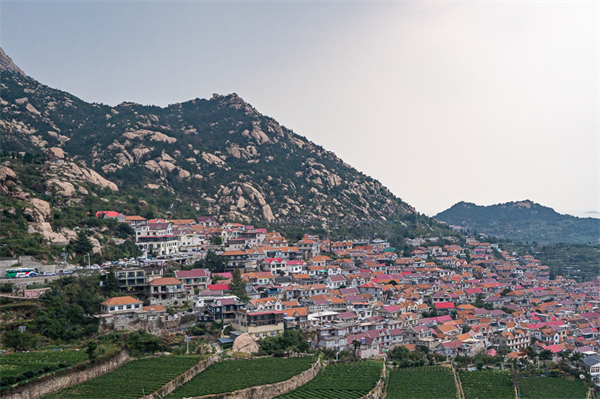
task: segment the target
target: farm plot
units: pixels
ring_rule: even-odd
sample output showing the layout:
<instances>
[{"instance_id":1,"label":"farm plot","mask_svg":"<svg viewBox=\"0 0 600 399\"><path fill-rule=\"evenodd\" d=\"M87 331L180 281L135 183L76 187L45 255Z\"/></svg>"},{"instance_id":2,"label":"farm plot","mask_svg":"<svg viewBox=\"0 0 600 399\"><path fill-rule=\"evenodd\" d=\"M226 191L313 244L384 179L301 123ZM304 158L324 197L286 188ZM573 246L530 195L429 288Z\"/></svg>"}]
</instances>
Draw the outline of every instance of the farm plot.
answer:
<instances>
[{"instance_id":1,"label":"farm plot","mask_svg":"<svg viewBox=\"0 0 600 399\"><path fill-rule=\"evenodd\" d=\"M116 398L125 399L135 399L151 393L186 371L199 361L199 356L174 356L168 357L151 358L131 361L111 372L78 385L68 388L48 397L54 399L76 398L81 399L112 399Z\"/></svg>"},{"instance_id":2,"label":"farm plot","mask_svg":"<svg viewBox=\"0 0 600 399\"><path fill-rule=\"evenodd\" d=\"M515 399L515 394L514 387L509 373L501 371L474 371L470 372L460 372L460 378L462 386L466 399Z\"/></svg>"},{"instance_id":3,"label":"farm plot","mask_svg":"<svg viewBox=\"0 0 600 399\"><path fill-rule=\"evenodd\" d=\"M424 367L400 369L396 368L390 372L386 399L453 399L457 397L456 386L451 368L449 367Z\"/></svg>"},{"instance_id":4,"label":"farm plot","mask_svg":"<svg viewBox=\"0 0 600 399\"><path fill-rule=\"evenodd\" d=\"M219 362L212 365L185 384L175 390L168 398L172 399L177 398L191 397L231 392L255 386L270 384L287 380L309 369L315 360L313 356L284 359L280 358L263 358L247 360L235 360Z\"/></svg>"},{"instance_id":5,"label":"farm plot","mask_svg":"<svg viewBox=\"0 0 600 399\"><path fill-rule=\"evenodd\" d=\"M382 369L382 363L374 362L360 362L356 363L341 363L329 365L323 370L312 380L293 391L279 397L287 399L329 399L354 399L362 397L374 388L380 376Z\"/></svg>"},{"instance_id":6,"label":"farm plot","mask_svg":"<svg viewBox=\"0 0 600 399\"><path fill-rule=\"evenodd\" d=\"M21 381L27 380L63 368L70 367L76 364L87 360L87 354L83 351L65 350L63 351L41 351L25 353L17 353L0 356L0 386L5 387Z\"/></svg>"},{"instance_id":7,"label":"farm plot","mask_svg":"<svg viewBox=\"0 0 600 399\"><path fill-rule=\"evenodd\" d=\"M529 377L519 380L519 391L523 399L562 399L567 398L576 399L580 398L585 399L588 392L588 389L583 381L579 379L575 380L568 380L559 378L539 377Z\"/></svg>"}]
</instances>

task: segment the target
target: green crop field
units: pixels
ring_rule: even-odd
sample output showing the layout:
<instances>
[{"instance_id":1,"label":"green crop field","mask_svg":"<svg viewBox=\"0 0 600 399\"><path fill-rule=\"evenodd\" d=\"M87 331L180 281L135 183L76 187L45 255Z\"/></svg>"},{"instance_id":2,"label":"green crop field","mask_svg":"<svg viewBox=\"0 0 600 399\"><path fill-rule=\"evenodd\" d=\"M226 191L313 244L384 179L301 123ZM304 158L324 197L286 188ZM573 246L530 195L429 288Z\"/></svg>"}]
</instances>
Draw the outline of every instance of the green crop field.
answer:
<instances>
[{"instance_id":1,"label":"green crop field","mask_svg":"<svg viewBox=\"0 0 600 399\"><path fill-rule=\"evenodd\" d=\"M0 386L4 387L9 386L17 382L26 380L37 377L61 368L66 368L87 360L87 356L85 351L64 350L62 351L38 351L26 353L17 353L0 356Z\"/></svg>"},{"instance_id":2,"label":"green crop field","mask_svg":"<svg viewBox=\"0 0 600 399\"><path fill-rule=\"evenodd\" d=\"M469 372L460 372L460 378L462 386L466 399L515 399L515 393L512 381L509 373L504 371L473 371Z\"/></svg>"},{"instance_id":3,"label":"green crop field","mask_svg":"<svg viewBox=\"0 0 600 399\"><path fill-rule=\"evenodd\" d=\"M283 399L354 399L362 397L374 388L380 376L382 369L382 363L369 361L371 362L341 363L329 365L323 370L312 380L293 391L279 397Z\"/></svg>"},{"instance_id":4,"label":"green crop field","mask_svg":"<svg viewBox=\"0 0 600 399\"><path fill-rule=\"evenodd\" d=\"M262 358L256 359L223 361L212 365L185 384L175 390L168 398L178 398L200 396L211 394L217 394L235 391L255 386L270 384L287 380L309 369L315 360L313 356L283 359L281 358Z\"/></svg>"},{"instance_id":5,"label":"green crop field","mask_svg":"<svg viewBox=\"0 0 600 399\"><path fill-rule=\"evenodd\" d=\"M529 377L519 380L519 391L523 399L563 399L567 398L572 399L586 398L588 390L583 381L579 379L575 380L568 380L559 378L541 377Z\"/></svg>"},{"instance_id":6,"label":"green crop field","mask_svg":"<svg viewBox=\"0 0 600 399\"><path fill-rule=\"evenodd\" d=\"M407 368L402 369L396 368L390 372L386 399L453 399L457 396L455 380L451 369L447 367L435 366L437 367L429 367Z\"/></svg>"},{"instance_id":7,"label":"green crop field","mask_svg":"<svg viewBox=\"0 0 600 399\"><path fill-rule=\"evenodd\" d=\"M151 393L186 371L199 361L199 356L172 356L168 357L151 358L131 361L111 372L78 385L68 388L48 397L54 399L76 398L81 399L135 399Z\"/></svg>"}]
</instances>

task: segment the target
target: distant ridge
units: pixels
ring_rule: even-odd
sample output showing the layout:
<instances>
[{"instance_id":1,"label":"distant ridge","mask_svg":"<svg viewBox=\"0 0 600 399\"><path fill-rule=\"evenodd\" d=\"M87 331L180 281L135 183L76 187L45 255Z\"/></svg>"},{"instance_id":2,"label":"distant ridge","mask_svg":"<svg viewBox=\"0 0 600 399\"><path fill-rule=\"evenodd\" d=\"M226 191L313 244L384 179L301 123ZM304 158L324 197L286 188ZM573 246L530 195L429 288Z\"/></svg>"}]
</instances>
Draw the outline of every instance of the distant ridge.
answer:
<instances>
[{"instance_id":1,"label":"distant ridge","mask_svg":"<svg viewBox=\"0 0 600 399\"><path fill-rule=\"evenodd\" d=\"M448 209L434 216L436 220L463 227L483 233L519 242L536 242L541 244L560 243L586 243L598 244L600 240L600 220L592 218L582 218L559 214L551 208L546 207L529 200L525 200L487 206L482 206L466 202L460 202Z\"/></svg>"}]
</instances>

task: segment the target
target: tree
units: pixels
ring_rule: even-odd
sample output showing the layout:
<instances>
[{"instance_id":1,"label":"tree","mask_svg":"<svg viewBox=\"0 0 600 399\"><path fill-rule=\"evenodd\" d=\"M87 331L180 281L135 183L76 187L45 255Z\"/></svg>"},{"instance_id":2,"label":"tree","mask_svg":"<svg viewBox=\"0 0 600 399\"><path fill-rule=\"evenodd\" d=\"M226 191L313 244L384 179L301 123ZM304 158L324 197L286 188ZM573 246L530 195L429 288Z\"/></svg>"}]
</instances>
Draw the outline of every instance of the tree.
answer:
<instances>
[{"instance_id":1,"label":"tree","mask_svg":"<svg viewBox=\"0 0 600 399\"><path fill-rule=\"evenodd\" d=\"M238 267L233 272L233 276L232 280L230 284L230 288L233 294L237 296L241 301L246 302L249 300L246 289L246 283L241 277L241 273Z\"/></svg>"},{"instance_id":2,"label":"tree","mask_svg":"<svg viewBox=\"0 0 600 399\"><path fill-rule=\"evenodd\" d=\"M4 346L11 348L18 351L25 351L35 347L36 341L32 335L27 332L22 333L17 329L10 331L6 332L2 338L2 342Z\"/></svg>"},{"instance_id":3,"label":"tree","mask_svg":"<svg viewBox=\"0 0 600 399\"><path fill-rule=\"evenodd\" d=\"M92 251L93 245L89 238L84 230L79 230L77 234L77 238L72 245L73 250L78 254L82 255Z\"/></svg>"},{"instance_id":4,"label":"tree","mask_svg":"<svg viewBox=\"0 0 600 399\"><path fill-rule=\"evenodd\" d=\"M225 268L225 263L222 257L218 255L213 251L208 251L206 256L204 260L194 262L194 268L205 268L214 273L220 273L224 272Z\"/></svg>"},{"instance_id":5,"label":"tree","mask_svg":"<svg viewBox=\"0 0 600 399\"><path fill-rule=\"evenodd\" d=\"M89 341L87 345L86 352L90 361L93 362L95 361L97 357L97 353L96 351L98 346L97 346L96 342L92 341Z\"/></svg>"}]
</instances>

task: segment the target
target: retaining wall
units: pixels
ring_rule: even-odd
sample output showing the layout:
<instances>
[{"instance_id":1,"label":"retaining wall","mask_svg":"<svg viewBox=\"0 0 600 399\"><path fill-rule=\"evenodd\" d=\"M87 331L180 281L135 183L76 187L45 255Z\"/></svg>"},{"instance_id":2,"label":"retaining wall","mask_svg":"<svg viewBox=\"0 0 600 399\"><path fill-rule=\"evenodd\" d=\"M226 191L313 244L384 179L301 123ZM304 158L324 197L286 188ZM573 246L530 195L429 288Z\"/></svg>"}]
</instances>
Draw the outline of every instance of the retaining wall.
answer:
<instances>
[{"instance_id":1,"label":"retaining wall","mask_svg":"<svg viewBox=\"0 0 600 399\"><path fill-rule=\"evenodd\" d=\"M247 388L242 390L235 391L230 393L226 393L196 397L189 399L270 399L280 395L282 395L295 389L313 379L318 373L321 368L321 363L318 359L311 368L296 376L295 376L288 380L282 382Z\"/></svg>"},{"instance_id":2,"label":"retaining wall","mask_svg":"<svg viewBox=\"0 0 600 399\"><path fill-rule=\"evenodd\" d=\"M141 398L142 399L161 399L163 398L172 392L177 388L190 380L214 363L218 361L218 354L214 354L208 358L198 363L181 375L170 381L157 390L152 393Z\"/></svg>"},{"instance_id":3,"label":"retaining wall","mask_svg":"<svg viewBox=\"0 0 600 399\"><path fill-rule=\"evenodd\" d=\"M83 370L79 371L72 371L67 374L62 376L50 375L23 386L14 388L14 390L3 395L3 399L33 399L57 392L69 387L79 384L112 371L119 367L131 359L126 351L123 351L112 358Z\"/></svg>"},{"instance_id":4,"label":"retaining wall","mask_svg":"<svg viewBox=\"0 0 600 399\"><path fill-rule=\"evenodd\" d=\"M378 399L382 397L383 390L385 385L386 367L386 365L384 361L383 365L381 377L374 388L365 395L360 398L361 399Z\"/></svg>"}]
</instances>

